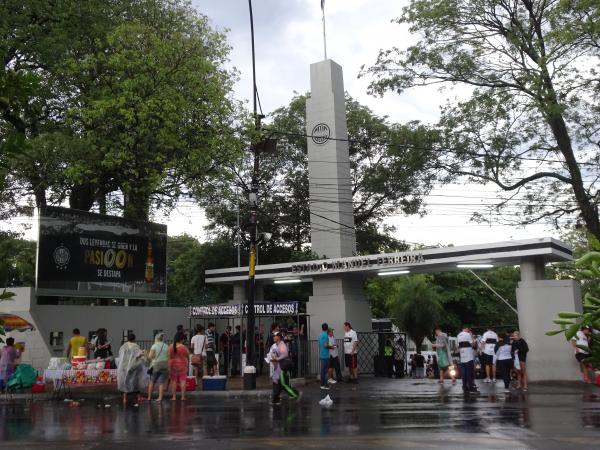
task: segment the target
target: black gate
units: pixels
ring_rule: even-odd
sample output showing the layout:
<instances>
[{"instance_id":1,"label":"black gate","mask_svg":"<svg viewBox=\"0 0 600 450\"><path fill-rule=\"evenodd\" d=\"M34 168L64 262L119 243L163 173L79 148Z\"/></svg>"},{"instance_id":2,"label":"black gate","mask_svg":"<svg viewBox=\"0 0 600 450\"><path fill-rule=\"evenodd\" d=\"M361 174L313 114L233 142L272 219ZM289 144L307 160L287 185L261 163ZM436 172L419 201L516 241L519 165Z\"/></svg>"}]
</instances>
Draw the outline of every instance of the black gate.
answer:
<instances>
[{"instance_id":1,"label":"black gate","mask_svg":"<svg viewBox=\"0 0 600 450\"><path fill-rule=\"evenodd\" d=\"M407 350L406 343L407 339L405 333L383 332L358 332L358 366L359 374L371 374L377 376L385 376L387 372L387 363L392 363L393 372L398 376L405 376L407 365ZM391 361L386 361L384 350L386 343L389 340L393 349L393 352Z\"/></svg>"},{"instance_id":2,"label":"black gate","mask_svg":"<svg viewBox=\"0 0 600 450\"><path fill-rule=\"evenodd\" d=\"M383 332L357 332L358 338L358 348L357 361L359 374L381 376L386 376L390 361L395 376L405 376L407 367L407 348L406 346L407 338L405 333ZM309 363L307 368L311 375L318 376L319 372L319 348L318 341L312 340L309 346ZM390 340L393 350L392 361L385 360L384 349L387 339ZM340 361L344 369L346 370L343 353L343 339L337 339L337 344L340 351Z\"/></svg>"}]
</instances>

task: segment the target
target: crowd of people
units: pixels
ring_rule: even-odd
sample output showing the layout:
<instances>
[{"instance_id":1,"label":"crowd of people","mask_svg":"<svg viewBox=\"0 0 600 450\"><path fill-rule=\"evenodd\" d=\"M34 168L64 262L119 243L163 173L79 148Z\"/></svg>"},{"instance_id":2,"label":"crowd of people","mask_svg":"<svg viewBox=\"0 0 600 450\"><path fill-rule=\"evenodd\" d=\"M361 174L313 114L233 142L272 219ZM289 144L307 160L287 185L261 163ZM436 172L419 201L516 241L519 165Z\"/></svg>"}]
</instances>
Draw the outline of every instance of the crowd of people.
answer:
<instances>
[{"instance_id":1,"label":"crowd of people","mask_svg":"<svg viewBox=\"0 0 600 450\"><path fill-rule=\"evenodd\" d=\"M205 373L209 376L221 375L238 376L241 370L241 358L246 352L245 331L236 325L234 335L229 325L219 337L212 322L206 328L198 324L193 335L189 340L183 326L179 326L171 343L167 343L164 332L158 333L150 350L144 350L137 344L135 334L129 333L126 340L121 346L118 353L117 386L123 395L122 400L126 406L131 398L135 407L139 401L154 401L161 402L165 397L165 393L170 391L171 400L177 400L177 390L182 401L186 399L186 386L190 363L198 384ZM255 343L255 365L259 377L267 363L273 386L273 403L279 403L281 392L285 392L292 398L298 398L300 394L291 387L289 379L297 375L302 343L303 327L294 327L289 331L273 323L270 333L265 337L262 331L264 327L257 328ZM100 330L91 345L95 357L112 356L111 347L104 330ZM67 353L74 356L77 352L73 350L89 344L80 336L79 330L75 330ZM147 394L144 398L141 393L147 383Z\"/></svg>"},{"instance_id":2,"label":"crowd of people","mask_svg":"<svg viewBox=\"0 0 600 450\"><path fill-rule=\"evenodd\" d=\"M178 389L182 400L186 399L186 385L190 363L198 384L203 375L227 375L233 377L241 374L242 358L246 353L245 331L238 324L233 334L231 326L227 326L221 336L217 334L214 323L209 323L206 329L200 324L189 339L182 325L178 326L172 342L168 344L164 333L158 333L151 348L144 350L136 343L136 336L130 332L118 352L117 384L126 405L130 394L139 394L144 386L148 384L146 400L152 400L157 389L156 401L162 401L170 387L171 399L176 400ZM480 336L475 336L469 326L464 326L456 339L458 347L454 354L447 335L438 326L435 330L434 355L423 355L419 349L409 358L410 375L415 378L435 378L442 384L449 379L453 384L460 376L464 393L478 392L475 382L477 360L484 383L496 383L497 378L503 381L506 392L515 389L528 390L527 357L530 349L518 330L510 334L503 332L498 333L490 327ZM279 403L282 391L297 399L301 394L290 386L290 379L297 376L302 365L308 363L308 358L299 357L309 352L303 326L286 329L274 324L265 336L263 324L255 331L254 363L259 377L267 366L273 385L273 403ZM320 388L327 391L332 384L343 381L341 356L334 330L323 322L321 332L317 339L320 364ZM87 349L96 359L106 361L106 367L117 367L106 328L100 328L89 343L78 329L74 329L67 348L67 356L71 359L81 354L82 349ZM343 353L344 365L349 371L348 383L358 383L358 335L349 322L344 322ZM590 375L592 369L587 361L593 330L585 327L572 338L571 342L585 382L592 382ZM401 357L403 343L386 338L383 354L387 376L403 374L404 361ZM0 389L3 381L9 379L19 355L12 338L8 338L0 356Z\"/></svg>"},{"instance_id":3,"label":"crowd of people","mask_svg":"<svg viewBox=\"0 0 600 450\"><path fill-rule=\"evenodd\" d=\"M323 390L329 390L329 386L343 380L339 357L339 351L333 328L330 328L326 322L321 325L322 331L318 337L320 368L320 388ZM344 362L349 371L349 377L348 381L351 383L358 383L358 366L357 362L358 340L358 335L349 322L344 322L344 338L343 342Z\"/></svg>"},{"instance_id":4,"label":"crowd of people","mask_svg":"<svg viewBox=\"0 0 600 450\"><path fill-rule=\"evenodd\" d=\"M435 341L431 344L435 351L435 355L423 355L420 350L410 356L410 373L413 378L435 378L442 384L449 378L454 385L458 376L462 378L464 392L476 392L475 380L477 376L475 368L480 367L480 373L484 383L496 383L497 373L504 383L505 389L510 392L511 383L515 381L516 389L528 390L527 366L526 364L529 347L517 329L511 334L504 332L497 333L490 327L480 336L475 336L470 327L465 325L457 337L458 351L455 360L448 336L438 326L435 330Z\"/></svg>"},{"instance_id":5,"label":"crowd of people","mask_svg":"<svg viewBox=\"0 0 600 450\"><path fill-rule=\"evenodd\" d=\"M470 327L465 325L457 337L460 367L463 391L468 394L479 391L475 384L475 362L478 358L485 373L484 383L496 383L496 375L500 376L504 384L504 388L507 393L511 391L511 382L514 378L516 385L513 389L522 389L525 393L528 389L527 368L526 362L529 351L528 345L517 330L510 334L504 331L497 333L490 327L480 338L474 336ZM441 337L440 341L436 340L436 351L443 349L449 352L449 347L443 345L447 338L438 327L436 331L436 336ZM443 383L443 379L440 371L440 382Z\"/></svg>"}]
</instances>

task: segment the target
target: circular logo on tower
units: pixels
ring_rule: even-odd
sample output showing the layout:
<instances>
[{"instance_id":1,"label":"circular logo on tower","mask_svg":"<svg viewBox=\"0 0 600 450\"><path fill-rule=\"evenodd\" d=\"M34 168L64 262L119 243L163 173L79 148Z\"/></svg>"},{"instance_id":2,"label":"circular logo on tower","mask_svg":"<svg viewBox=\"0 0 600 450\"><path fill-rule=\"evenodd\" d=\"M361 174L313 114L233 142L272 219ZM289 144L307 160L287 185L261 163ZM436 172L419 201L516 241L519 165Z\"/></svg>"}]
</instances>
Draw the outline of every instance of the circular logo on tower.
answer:
<instances>
[{"instance_id":1,"label":"circular logo on tower","mask_svg":"<svg viewBox=\"0 0 600 450\"><path fill-rule=\"evenodd\" d=\"M313 142L319 145L326 143L330 137L330 133L331 133L330 129L328 125L324 123L320 123L315 125L312 131L312 138Z\"/></svg>"},{"instance_id":2,"label":"circular logo on tower","mask_svg":"<svg viewBox=\"0 0 600 450\"><path fill-rule=\"evenodd\" d=\"M54 249L53 258L57 269L61 270L65 270L70 260L70 254L69 249L62 245Z\"/></svg>"}]
</instances>

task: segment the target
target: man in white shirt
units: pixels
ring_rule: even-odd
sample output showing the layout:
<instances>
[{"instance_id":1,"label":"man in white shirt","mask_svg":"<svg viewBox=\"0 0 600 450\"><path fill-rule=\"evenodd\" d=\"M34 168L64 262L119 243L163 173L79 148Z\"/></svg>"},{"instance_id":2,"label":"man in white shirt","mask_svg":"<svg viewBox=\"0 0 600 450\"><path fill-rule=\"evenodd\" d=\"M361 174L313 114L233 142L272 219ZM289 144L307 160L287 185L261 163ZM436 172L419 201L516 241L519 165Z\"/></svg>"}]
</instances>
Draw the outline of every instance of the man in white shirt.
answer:
<instances>
[{"instance_id":1,"label":"man in white shirt","mask_svg":"<svg viewBox=\"0 0 600 450\"><path fill-rule=\"evenodd\" d=\"M482 363L485 367L486 376L485 383L496 382L496 366L494 363L495 346L498 341L498 334L492 330L490 326L488 329L482 336L480 350L481 348L483 359Z\"/></svg>"},{"instance_id":2,"label":"man in white shirt","mask_svg":"<svg viewBox=\"0 0 600 450\"><path fill-rule=\"evenodd\" d=\"M459 348L461 368L461 374L463 386L463 393L477 392L477 389L475 385L475 377L474 354L473 350L474 340L469 327L465 325L461 333L458 334L457 341Z\"/></svg>"},{"instance_id":3,"label":"man in white shirt","mask_svg":"<svg viewBox=\"0 0 600 450\"><path fill-rule=\"evenodd\" d=\"M198 382L202 378L203 372L203 365L206 355L206 337L204 327L199 325L196 330L196 334L192 337L191 341L192 355L192 365L194 369L194 374Z\"/></svg>"},{"instance_id":4,"label":"man in white shirt","mask_svg":"<svg viewBox=\"0 0 600 450\"><path fill-rule=\"evenodd\" d=\"M575 336L571 340L571 344L574 349L575 353L575 357L579 363L583 378L584 383L591 383L592 381L589 375L591 367L590 363L585 363L584 360L589 357L589 353L582 349L577 346L589 347L592 331L590 327L585 327L578 331Z\"/></svg>"},{"instance_id":5,"label":"man in white shirt","mask_svg":"<svg viewBox=\"0 0 600 450\"><path fill-rule=\"evenodd\" d=\"M352 328L350 322L345 322L344 325L345 334L344 335L344 349L345 365L349 368L350 376L349 382L358 383L357 352L357 347L358 343L357 334Z\"/></svg>"}]
</instances>

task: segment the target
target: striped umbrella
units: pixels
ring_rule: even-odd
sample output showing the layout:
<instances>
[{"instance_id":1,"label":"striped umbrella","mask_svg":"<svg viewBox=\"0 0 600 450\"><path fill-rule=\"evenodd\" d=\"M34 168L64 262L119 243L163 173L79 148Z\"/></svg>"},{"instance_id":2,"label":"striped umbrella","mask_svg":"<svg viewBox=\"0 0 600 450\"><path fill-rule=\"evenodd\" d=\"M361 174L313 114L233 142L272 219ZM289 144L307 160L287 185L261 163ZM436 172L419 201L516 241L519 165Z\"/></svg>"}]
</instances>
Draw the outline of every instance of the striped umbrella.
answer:
<instances>
[{"instance_id":1,"label":"striped umbrella","mask_svg":"<svg viewBox=\"0 0 600 450\"><path fill-rule=\"evenodd\" d=\"M0 326L3 327L6 332L15 331L20 331L33 330L34 326L30 323L21 317L13 314L0 313Z\"/></svg>"}]
</instances>

